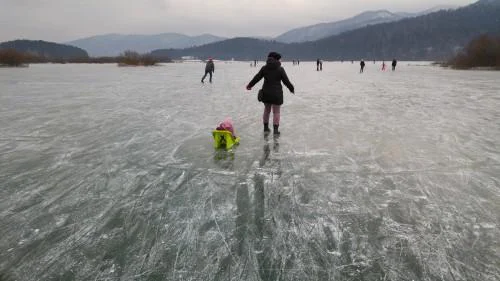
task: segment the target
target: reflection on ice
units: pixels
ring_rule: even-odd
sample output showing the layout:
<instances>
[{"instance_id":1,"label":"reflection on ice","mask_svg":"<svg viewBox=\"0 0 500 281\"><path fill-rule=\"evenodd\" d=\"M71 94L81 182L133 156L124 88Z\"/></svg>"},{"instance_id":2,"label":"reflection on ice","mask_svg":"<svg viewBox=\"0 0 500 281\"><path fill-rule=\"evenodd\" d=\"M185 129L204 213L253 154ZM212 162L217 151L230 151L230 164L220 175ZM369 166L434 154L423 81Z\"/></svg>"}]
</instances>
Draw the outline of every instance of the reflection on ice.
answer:
<instances>
[{"instance_id":1,"label":"reflection on ice","mask_svg":"<svg viewBox=\"0 0 500 281\"><path fill-rule=\"evenodd\" d=\"M285 95L280 136L264 135L261 126L262 105L243 88L254 73L246 63L221 64L214 84L199 85L199 64L178 64L149 69L118 68L104 65L36 65L22 71L0 70L0 93L0 272L9 279L21 280L500 280L500 126L498 73L492 72L466 72L403 64L395 73L382 73L367 66L363 75L351 64L325 63L324 72L316 72L313 64L303 63L298 67L285 63L288 75L296 82L297 95ZM211 133L214 124L231 115L242 143L231 150L213 150Z\"/></svg>"}]
</instances>

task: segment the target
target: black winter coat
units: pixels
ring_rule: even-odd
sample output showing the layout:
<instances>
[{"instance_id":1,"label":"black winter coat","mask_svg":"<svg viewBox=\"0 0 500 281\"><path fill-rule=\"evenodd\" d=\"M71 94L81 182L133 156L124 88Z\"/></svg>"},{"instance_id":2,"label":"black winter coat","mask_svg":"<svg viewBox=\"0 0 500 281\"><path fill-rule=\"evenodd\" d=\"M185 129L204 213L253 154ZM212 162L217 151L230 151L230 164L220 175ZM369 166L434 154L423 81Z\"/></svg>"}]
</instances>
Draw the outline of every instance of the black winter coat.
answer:
<instances>
[{"instance_id":1,"label":"black winter coat","mask_svg":"<svg viewBox=\"0 0 500 281\"><path fill-rule=\"evenodd\" d=\"M294 87L289 80L286 73L284 69L279 61L273 58L269 57L267 60L266 65L261 68L260 70L250 82L247 87L252 88L256 84L264 77L264 81L262 89L263 91L263 98L262 102L272 104L279 105L283 105L283 91L281 82L283 82L290 92L294 93Z\"/></svg>"},{"instance_id":2,"label":"black winter coat","mask_svg":"<svg viewBox=\"0 0 500 281\"><path fill-rule=\"evenodd\" d=\"M210 60L206 63L205 72L214 72L215 68L214 63L212 60Z\"/></svg>"}]
</instances>

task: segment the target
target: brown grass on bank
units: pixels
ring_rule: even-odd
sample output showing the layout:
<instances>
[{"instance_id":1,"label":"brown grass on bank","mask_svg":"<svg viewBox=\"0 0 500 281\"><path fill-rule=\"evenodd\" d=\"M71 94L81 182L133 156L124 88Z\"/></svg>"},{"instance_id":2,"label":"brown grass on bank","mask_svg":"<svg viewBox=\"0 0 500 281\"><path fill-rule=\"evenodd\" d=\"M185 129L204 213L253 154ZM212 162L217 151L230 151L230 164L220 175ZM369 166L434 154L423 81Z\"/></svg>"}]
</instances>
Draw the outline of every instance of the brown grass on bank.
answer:
<instances>
[{"instance_id":1,"label":"brown grass on bank","mask_svg":"<svg viewBox=\"0 0 500 281\"><path fill-rule=\"evenodd\" d=\"M140 55L139 53L132 51L127 51L117 57L90 57L70 58L66 59L60 58L52 58L25 53L20 52L14 49L0 49L0 65L15 67L24 66L29 63L58 63L62 64L69 63L89 63L94 64L115 63L119 63L119 65L129 66L153 66L160 62L173 62L168 58L158 59L150 55Z\"/></svg>"},{"instance_id":2,"label":"brown grass on bank","mask_svg":"<svg viewBox=\"0 0 500 281\"><path fill-rule=\"evenodd\" d=\"M0 49L0 65L5 65L15 67L24 65L27 59L26 55L13 49Z\"/></svg>"},{"instance_id":3,"label":"brown grass on bank","mask_svg":"<svg viewBox=\"0 0 500 281\"><path fill-rule=\"evenodd\" d=\"M477 38L471 41L463 51L459 54L450 60L447 65L448 65L454 68L463 69L467 69L479 67L483 67L495 69L500 69L500 37L491 37L487 35L482 35Z\"/></svg>"},{"instance_id":4,"label":"brown grass on bank","mask_svg":"<svg viewBox=\"0 0 500 281\"><path fill-rule=\"evenodd\" d=\"M118 61L120 66L152 66L156 65L158 61L151 56L147 55L141 55L138 53L134 51L125 51L120 57L119 55Z\"/></svg>"}]
</instances>

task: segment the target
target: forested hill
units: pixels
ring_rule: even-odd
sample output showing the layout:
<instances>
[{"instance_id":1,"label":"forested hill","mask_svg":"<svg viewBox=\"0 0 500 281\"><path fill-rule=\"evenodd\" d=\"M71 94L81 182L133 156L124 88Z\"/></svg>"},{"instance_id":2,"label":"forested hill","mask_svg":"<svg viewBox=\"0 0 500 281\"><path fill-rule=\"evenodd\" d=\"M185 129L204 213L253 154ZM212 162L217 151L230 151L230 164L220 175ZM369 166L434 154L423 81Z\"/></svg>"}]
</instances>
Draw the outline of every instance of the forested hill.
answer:
<instances>
[{"instance_id":1,"label":"forested hill","mask_svg":"<svg viewBox=\"0 0 500 281\"><path fill-rule=\"evenodd\" d=\"M210 57L214 57L218 59L229 60L233 58L240 60L249 60L260 59L264 56L271 50L282 50L286 47L286 43L281 43L274 41L269 41L251 38L246 38L243 37L239 38L235 38L205 45L186 49L170 49L156 50L151 53L154 57L163 58L161 57L179 58L183 56L192 56L203 59Z\"/></svg>"},{"instance_id":2,"label":"forested hill","mask_svg":"<svg viewBox=\"0 0 500 281\"><path fill-rule=\"evenodd\" d=\"M347 32L316 41L303 43L286 44L247 38L239 38L227 40L194 48L171 50L157 50L152 53L156 56L163 56L167 55L174 59L183 56L195 56L201 58L212 56L219 59L232 59L243 60L261 58L271 50L281 52L286 59L314 60L318 58L329 60L351 60L365 59L388 60L394 57L403 60L440 60L449 58L468 43L471 39L481 34L489 34L496 35L500 34L500 0L481 0L471 5L451 11L441 11L418 17L405 19L395 22L374 25Z\"/></svg>"},{"instance_id":3,"label":"forested hill","mask_svg":"<svg viewBox=\"0 0 500 281\"><path fill-rule=\"evenodd\" d=\"M299 45L287 50L290 54L311 57L317 56L332 59L340 59L344 58L353 59L390 59L395 56L401 59L422 60L433 60L449 58L468 43L472 39L481 34L500 34L500 0L483 0L471 5L452 11L442 11L414 18L406 19L397 22L387 23L371 26L313 42Z\"/></svg>"},{"instance_id":4,"label":"forested hill","mask_svg":"<svg viewBox=\"0 0 500 281\"><path fill-rule=\"evenodd\" d=\"M85 50L72 46L49 42L44 41L22 40L16 40L0 43L0 49L13 49L17 51L23 53L27 53L39 57L43 57L51 59L67 59L88 58L88 54Z\"/></svg>"}]
</instances>

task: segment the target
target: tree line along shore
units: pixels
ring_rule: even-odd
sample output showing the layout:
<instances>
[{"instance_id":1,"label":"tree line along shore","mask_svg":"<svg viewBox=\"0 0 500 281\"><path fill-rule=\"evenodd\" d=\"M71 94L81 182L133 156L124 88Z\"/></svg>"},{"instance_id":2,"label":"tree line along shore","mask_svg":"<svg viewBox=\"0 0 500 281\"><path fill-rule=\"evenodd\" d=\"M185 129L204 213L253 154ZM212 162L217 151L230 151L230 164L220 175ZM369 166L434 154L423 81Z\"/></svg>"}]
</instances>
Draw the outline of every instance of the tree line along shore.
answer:
<instances>
[{"instance_id":1,"label":"tree line along shore","mask_svg":"<svg viewBox=\"0 0 500 281\"><path fill-rule=\"evenodd\" d=\"M161 62L171 62L170 58L162 58L154 57L148 54L140 54L134 51L126 51L120 55L115 57L75 57L71 58L53 57L49 57L26 52L22 52L12 48L10 49L0 49L0 65L11 67L21 67L29 65L27 64L40 63L58 63L62 64L69 63L91 63L95 64L116 63L120 66L153 66Z\"/></svg>"},{"instance_id":2,"label":"tree line along shore","mask_svg":"<svg viewBox=\"0 0 500 281\"><path fill-rule=\"evenodd\" d=\"M150 54L140 54L134 51L126 51L120 55L115 57L80 57L68 58L48 57L26 52L22 52L11 48L9 49L0 49L0 65L10 67L21 67L33 63L94 63L98 64L103 63L116 63L120 66L153 66L160 62L172 62L171 58L153 56ZM440 64L443 66L459 69L486 68L500 70L500 37L485 35L480 35L469 42L467 46L450 59Z\"/></svg>"}]
</instances>

